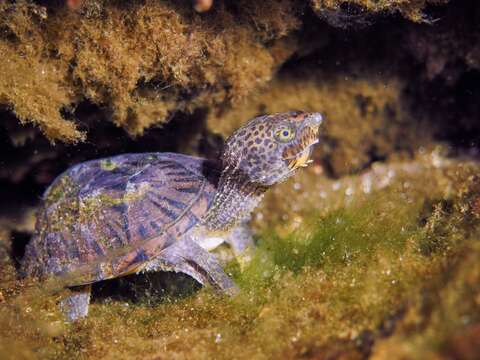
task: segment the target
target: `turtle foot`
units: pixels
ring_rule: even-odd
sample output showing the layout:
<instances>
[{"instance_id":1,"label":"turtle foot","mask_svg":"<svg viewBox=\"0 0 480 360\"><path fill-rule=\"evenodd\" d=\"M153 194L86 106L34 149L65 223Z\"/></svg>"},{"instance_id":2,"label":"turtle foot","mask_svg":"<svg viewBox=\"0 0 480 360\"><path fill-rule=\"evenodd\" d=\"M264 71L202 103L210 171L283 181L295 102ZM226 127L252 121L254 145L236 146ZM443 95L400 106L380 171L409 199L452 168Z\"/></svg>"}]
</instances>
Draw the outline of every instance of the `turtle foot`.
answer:
<instances>
[{"instance_id":1,"label":"turtle foot","mask_svg":"<svg viewBox=\"0 0 480 360\"><path fill-rule=\"evenodd\" d=\"M60 303L60 307L65 316L69 322L73 322L80 319L85 318L88 314L88 310L90 301L91 293L91 285L87 285L78 287L70 288L73 294L64 299Z\"/></svg>"}]
</instances>

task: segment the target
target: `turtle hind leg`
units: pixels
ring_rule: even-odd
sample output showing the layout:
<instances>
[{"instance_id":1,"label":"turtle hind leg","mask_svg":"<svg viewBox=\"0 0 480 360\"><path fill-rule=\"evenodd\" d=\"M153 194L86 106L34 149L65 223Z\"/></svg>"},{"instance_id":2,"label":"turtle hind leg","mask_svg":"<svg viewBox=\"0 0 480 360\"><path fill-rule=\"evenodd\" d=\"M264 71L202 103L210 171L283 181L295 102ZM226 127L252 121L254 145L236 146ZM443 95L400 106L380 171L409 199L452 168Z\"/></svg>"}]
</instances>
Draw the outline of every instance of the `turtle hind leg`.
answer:
<instances>
[{"instance_id":1,"label":"turtle hind leg","mask_svg":"<svg viewBox=\"0 0 480 360\"><path fill-rule=\"evenodd\" d=\"M78 320L87 316L91 295L91 285L83 285L85 286L74 287L70 288L72 294L60 302L60 307L62 311L66 317L68 321L72 322Z\"/></svg>"},{"instance_id":2,"label":"turtle hind leg","mask_svg":"<svg viewBox=\"0 0 480 360\"><path fill-rule=\"evenodd\" d=\"M238 293L238 288L223 270L214 255L210 254L195 242L188 238L179 241L162 251L159 256L148 265L144 270L172 270L176 272L184 273L192 277L203 285L208 284L224 293L230 295L234 295Z\"/></svg>"}]
</instances>

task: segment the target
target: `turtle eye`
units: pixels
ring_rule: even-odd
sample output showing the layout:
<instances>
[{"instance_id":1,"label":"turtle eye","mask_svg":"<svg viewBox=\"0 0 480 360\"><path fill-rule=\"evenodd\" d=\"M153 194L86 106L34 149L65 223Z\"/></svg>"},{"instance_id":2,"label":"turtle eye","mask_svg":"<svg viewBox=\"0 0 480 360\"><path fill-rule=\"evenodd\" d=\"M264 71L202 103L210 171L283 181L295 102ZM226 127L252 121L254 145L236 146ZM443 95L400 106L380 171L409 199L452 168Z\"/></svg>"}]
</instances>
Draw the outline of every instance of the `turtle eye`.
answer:
<instances>
[{"instance_id":1,"label":"turtle eye","mask_svg":"<svg viewBox=\"0 0 480 360\"><path fill-rule=\"evenodd\" d=\"M278 140L282 142L287 142L293 139L295 135L295 131L291 128L286 126L285 126L278 128L275 132L275 138Z\"/></svg>"}]
</instances>

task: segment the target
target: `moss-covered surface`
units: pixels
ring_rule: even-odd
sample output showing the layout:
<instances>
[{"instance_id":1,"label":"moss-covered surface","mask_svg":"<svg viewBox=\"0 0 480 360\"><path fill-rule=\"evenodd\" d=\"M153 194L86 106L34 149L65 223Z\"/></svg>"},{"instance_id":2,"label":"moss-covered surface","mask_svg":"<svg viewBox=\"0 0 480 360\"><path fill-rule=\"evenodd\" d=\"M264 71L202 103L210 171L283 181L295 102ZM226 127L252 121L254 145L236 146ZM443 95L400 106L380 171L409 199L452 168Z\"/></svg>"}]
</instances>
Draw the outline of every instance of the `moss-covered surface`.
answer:
<instances>
[{"instance_id":1,"label":"moss-covered surface","mask_svg":"<svg viewBox=\"0 0 480 360\"><path fill-rule=\"evenodd\" d=\"M215 10L203 15L196 13L189 2L168 1L86 2L84 11L72 11L51 1L42 6L26 0L0 3L0 50L2 65L0 69L0 104L7 104L22 121L34 121L49 138L70 142L84 139L84 134L65 115L72 111L77 103L85 99L105 107L112 113L111 120L134 135L140 135L149 125L166 123L170 110L188 110L235 101L270 80L274 71L294 50L290 41L274 42L299 26L298 13L302 9L289 0L260 3L241 1L230 4L218 4Z\"/></svg>"},{"instance_id":2,"label":"moss-covered surface","mask_svg":"<svg viewBox=\"0 0 480 360\"><path fill-rule=\"evenodd\" d=\"M365 177L346 180L325 191L320 197L330 196L330 208L303 218L296 230L272 231L268 221L259 227L258 249L250 265L242 273L234 262L227 267L242 288L240 294L234 299L221 298L206 288L187 296L144 296L135 302L127 296L120 300L106 298L94 300L89 318L75 324L64 323L54 302L66 294L47 292L37 285L16 281L14 269L7 257L2 260L0 284L0 353L2 358L195 358L199 359L224 358L364 358L370 356L375 359L406 358L469 358L478 353L480 314L480 268L478 263L480 226L478 167L472 163L447 160L434 153L421 155L415 162L386 166L366 174L371 177L367 187ZM290 187L297 188L294 182L283 184L283 197ZM348 184L350 191L340 190Z\"/></svg>"},{"instance_id":3,"label":"moss-covered surface","mask_svg":"<svg viewBox=\"0 0 480 360\"><path fill-rule=\"evenodd\" d=\"M84 1L78 10L69 9L64 2L51 0L35 1L22 0L0 3L0 104L14 112L21 122L34 122L49 139L70 142L85 140L89 129L75 113L76 107L86 101L103 108L104 118L125 129L130 135L137 136L152 126L165 124L175 113L203 108L215 111L224 109L259 91L274 78L276 71L294 55L303 56L314 49L321 50L332 29L321 25L335 23L338 12L347 14L340 19L347 21L350 9L361 9L359 16L371 17L380 12L401 14L412 22L420 22L424 19L443 20L436 29L405 27L405 22L390 31L395 42L404 45L420 63L424 63L430 76L452 73L447 65L464 62L468 68L477 68L478 34L471 20L456 26L458 17L470 12L463 3L452 7L456 16L434 18L436 13L422 15L429 5L447 4L442 0L397 0L373 1L367 0L291 1L215 1L211 11L200 14L193 9L190 1L112 1L94 0ZM392 38L385 43L383 31L366 34L371 43L391 44ZM323 22L311 16L314 11L320 14ZM393 60L388 57L383 59L387 64ZM322 58L328 55L319 51Z\"/></svg>"},{"instance_id":4,"label":"moss-covered surface","mask_svg":"<svg viewBox=\"0 0 480 360\"><path fill-rule=\"evenodd\" d=\"M340 27L348 26L350 21L354 24L358 24L362 22L361 18L368 22L366 18L372 14L383 13L398 13L410 20L416 22L420 22L429 21L428 17L426 17L423 11L429 4L446 4L448 0L364 0L312 0L312 7L321 18L330 18L330 23Z\"/></svg>"}]
</instances>

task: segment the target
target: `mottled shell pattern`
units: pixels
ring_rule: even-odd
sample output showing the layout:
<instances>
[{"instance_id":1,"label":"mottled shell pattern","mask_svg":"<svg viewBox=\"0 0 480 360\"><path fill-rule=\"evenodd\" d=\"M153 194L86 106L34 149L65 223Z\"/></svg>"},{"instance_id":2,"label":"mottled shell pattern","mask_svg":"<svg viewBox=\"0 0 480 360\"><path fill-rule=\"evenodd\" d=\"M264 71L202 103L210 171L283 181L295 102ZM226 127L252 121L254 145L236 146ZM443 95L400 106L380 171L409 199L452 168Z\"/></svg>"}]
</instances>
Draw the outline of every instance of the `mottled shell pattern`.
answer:
<instances>
[{"instance_id":1,"label":"mottled shell pattern","mask_svg":"<svg viewBox=\"0 0 480 360\"><path fill-rule=\"evenodd\" d=\"M162 153L128 154L86 162L73 167L57 178L44 195L43 209L39 211L35 235L28 246L23 266L26 274L41 277L49 275L69 275L68 285L78 285L120 276L135 272L147 261L174 242L195 225L204 214L213 198L219 173L214 164L203 159L178 154Z\"/></svg>"}]
</instances>

